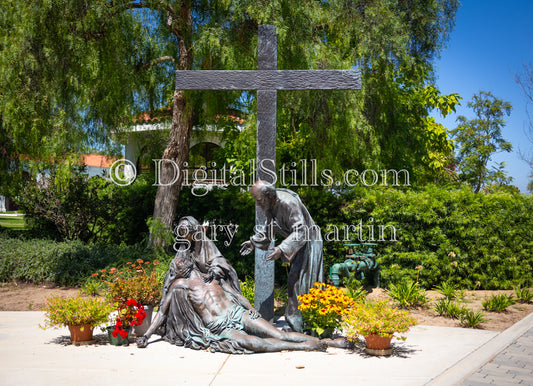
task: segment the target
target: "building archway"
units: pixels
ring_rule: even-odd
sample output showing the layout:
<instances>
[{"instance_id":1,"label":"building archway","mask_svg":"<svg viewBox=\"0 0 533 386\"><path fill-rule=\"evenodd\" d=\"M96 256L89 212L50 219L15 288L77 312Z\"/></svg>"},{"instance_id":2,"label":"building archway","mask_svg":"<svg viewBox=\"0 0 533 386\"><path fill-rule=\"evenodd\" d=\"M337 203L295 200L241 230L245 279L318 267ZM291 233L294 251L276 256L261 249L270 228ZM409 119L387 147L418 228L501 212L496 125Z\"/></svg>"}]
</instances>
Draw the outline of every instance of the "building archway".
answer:
<instances>
[{"instance_id":1,"label":"building archway","mask_svg":"<svg viewBox=\"0 0 533 386\"><path fill-rule=\"evenodd\" d=\"M214 153L216 149L221 148L221 145L211 142L199 142L191 147L189 153L189 167L192 168L206 167L207 168L211 167L211 164L214 160Z\"/></svg>"}]
</instances>

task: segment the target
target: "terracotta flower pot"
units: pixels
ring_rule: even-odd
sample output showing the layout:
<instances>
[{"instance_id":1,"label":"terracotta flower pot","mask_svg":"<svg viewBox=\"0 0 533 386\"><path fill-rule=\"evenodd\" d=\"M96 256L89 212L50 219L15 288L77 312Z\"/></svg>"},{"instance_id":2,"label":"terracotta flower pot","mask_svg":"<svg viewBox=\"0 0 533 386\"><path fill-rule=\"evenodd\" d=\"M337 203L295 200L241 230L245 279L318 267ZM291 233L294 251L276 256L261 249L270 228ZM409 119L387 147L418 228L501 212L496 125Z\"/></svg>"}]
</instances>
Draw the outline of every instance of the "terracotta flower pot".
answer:
<instances>
[{"instance_id":1,"label":"terracotta flower pot","mask_svg":"<svg viewBox=\"0 0 533 386\"><path fill-rule=\"evenodd\" d=\"M365 336L366 346L365 352L372 355L390 355L392 352L391 341L392 337L385 337L377 335L368 335L370 336Z\"/></svg>"},{"instance_id":2,"label":"terracotta flower pot","mask_svg":"<svg viewBox=\"0 0 533 386\"><path fill-rule=\"evenodd\" d=\"M70 333L72 342L75 344L79 342L91 342L93 337L93 326L89 325L70 325L68 326Z\"/></svg>"}]
</instances>

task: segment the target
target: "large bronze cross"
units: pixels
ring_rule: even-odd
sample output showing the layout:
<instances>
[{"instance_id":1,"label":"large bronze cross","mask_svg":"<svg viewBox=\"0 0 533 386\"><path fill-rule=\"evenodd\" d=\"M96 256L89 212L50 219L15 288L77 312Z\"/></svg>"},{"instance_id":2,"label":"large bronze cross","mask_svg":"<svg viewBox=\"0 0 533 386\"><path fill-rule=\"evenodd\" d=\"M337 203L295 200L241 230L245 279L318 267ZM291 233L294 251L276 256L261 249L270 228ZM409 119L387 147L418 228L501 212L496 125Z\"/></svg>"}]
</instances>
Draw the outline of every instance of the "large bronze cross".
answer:
<instances>
[{"instance_id":1,"label":"large bronze cross","mask_svg":"<svg viewBox=\"0 0 533 386\"><path fill-rule=\"evenodd\" d=\"M176 78L176 89L189 90L257 90L257 137L256 150L258 178L271 182L270 176L261 166L266 159L265 165L269 171L275 170L276 150L276 128L277 90L348 89L361 89L361 78L359 70L277 70L277 37L275 25L260 25L259 29L258 44L258 70L221 70L177 71ZM256 249L255 260L255 306L266 320L273 320L274 296L274 261L265 261L266 252ZM266 217L259 207L256 207L256 224L264 224Z\"/></svg>"}]
</instances>

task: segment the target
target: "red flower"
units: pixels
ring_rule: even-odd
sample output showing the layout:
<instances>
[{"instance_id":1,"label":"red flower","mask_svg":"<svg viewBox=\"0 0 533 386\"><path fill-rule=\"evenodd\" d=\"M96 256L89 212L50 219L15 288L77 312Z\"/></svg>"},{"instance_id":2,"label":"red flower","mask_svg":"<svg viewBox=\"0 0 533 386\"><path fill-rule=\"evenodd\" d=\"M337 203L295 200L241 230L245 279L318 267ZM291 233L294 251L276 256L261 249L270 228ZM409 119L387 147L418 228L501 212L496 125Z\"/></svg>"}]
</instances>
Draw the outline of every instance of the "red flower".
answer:
<instances>
[{"instance_id":1,"label":"red flower","mask_svg":"<svg viewBox=\"0 0 533 386\"><path fill-rule=\"evenodd\" d=\"M133 306L137 306L137 302L133 299L129 299L126 303L126 304L128 307Z\"/></svg>"},{"instance_id":2,"label":"red flower","mask_svg":"<svg viewBox=\"0 0 533 386\"><path fill-rule=\"evenodd\" d=\"M125 305L123 304L119 309L119 315L116 320L114 332L111 334L115 337L119 335L119 334L125 339L128 335L124 328L128 326L138 326L142 324L145 317L146 317L146 313L143 306L134 299L132 298L127 301Z\"/></svg>"}]
</instances>

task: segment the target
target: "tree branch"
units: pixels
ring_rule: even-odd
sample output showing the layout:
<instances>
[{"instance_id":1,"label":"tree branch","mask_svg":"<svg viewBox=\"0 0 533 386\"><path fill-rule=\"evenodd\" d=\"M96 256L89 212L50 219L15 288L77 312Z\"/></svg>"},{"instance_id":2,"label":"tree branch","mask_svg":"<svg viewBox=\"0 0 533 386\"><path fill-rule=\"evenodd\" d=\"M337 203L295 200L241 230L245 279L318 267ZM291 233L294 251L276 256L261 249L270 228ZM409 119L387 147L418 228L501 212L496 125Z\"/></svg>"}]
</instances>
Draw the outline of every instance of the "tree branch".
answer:
<instances>
[{"instance_id":1,"label":"tree branch","mask_svg":"<svg viewBox=\"0 0 533 386\"><path fill-rule=\"evenodd\" d=\"M173 8L170 4L162 4L162 2L156 1L147 1L133 2L130 1L126 2L119 2L118 4L110 3L109 8L113 10L111 15L114 15L127 10L132 9L150 9L159 11L164 12L170 12L174 17L175 12Z\"/></svg>"},{"instance_id":2,"label":"tree branch","mask_svg":"<svg viewBox=\"0 0 533 386\"><path fill-rule=\"evenodd\" d=\"M111 10L110 17L130 9L149 9L161 12L167 13L169 22L168 20L167 25L175 35L180 40L179 31L173 27L173 22L179 19L179 15L176 11L174 7L169 2L155 1L148 1L133 2L129 1L116 4L112 3L108 6Z\"/></svg>"},{"instance_id":3,"label":"tree branch","mask_svg":"<svg viewBox=\"0 0 533 386\"><path fill-rule=\"evenodd\" d=\"M136 67L136 70L140 70L149 68L150 67L166 61L171 61L176 69L177 67L177 63L175 59L173 57L169 56L161 56L163 57L156 58L147 63L138 64Z\"/></svg>"}]
</instances>

